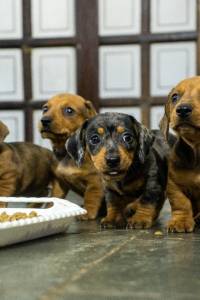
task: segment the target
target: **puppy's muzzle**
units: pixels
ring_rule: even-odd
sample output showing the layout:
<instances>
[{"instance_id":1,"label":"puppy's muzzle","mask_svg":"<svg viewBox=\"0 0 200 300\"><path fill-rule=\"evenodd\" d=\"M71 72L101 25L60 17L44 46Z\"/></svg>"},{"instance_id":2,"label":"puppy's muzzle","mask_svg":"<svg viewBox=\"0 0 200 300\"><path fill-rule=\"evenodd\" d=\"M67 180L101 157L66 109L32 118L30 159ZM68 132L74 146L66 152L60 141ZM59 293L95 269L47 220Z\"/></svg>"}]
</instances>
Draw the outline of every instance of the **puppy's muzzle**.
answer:
<instances>
[{"instance_id":1,"label":"puppy's muzzle","mask_svg":"<svg viewBox=\"0 0 200 300\"><path fill-rule=\"evenodd\" d=\"M41 120L42 125L44 129L49 129L52 121L53 120L49 117L43 117Z\"/></svg>"},{"instance_id":2,"label":"puppy's muzzle","mask_svg":"<svg viewBox=\"0 0 200 300\"><path fill-rule=\"evenodd\" d=\"M176 113L179 118L184 119L188 118L191 115L192 111L192 106L187 104L183 104L185 105L179 105L176 109Z\"/></svg>"},{"instance_id":3,"label":"puppy's muzzle","mask_svg":"<svg viewBox=\"0 0 200 300\"><path fill-rule=\"evenodd\" d=\"M118 167L120 163L120 157L118 156L108 156L110 157L106 157L106 163L109 168L114 169Z\"/></svg>"}]
</instances>

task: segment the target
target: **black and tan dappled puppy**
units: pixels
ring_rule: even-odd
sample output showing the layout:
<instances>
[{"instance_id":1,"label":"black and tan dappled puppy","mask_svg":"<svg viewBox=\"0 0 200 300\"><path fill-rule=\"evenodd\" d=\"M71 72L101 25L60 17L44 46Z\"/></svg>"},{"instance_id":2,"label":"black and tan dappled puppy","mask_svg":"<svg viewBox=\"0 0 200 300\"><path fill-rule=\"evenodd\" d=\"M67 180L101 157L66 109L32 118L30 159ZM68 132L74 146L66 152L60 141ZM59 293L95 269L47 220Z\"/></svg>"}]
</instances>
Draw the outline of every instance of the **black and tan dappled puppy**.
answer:
<instances>
[{"instance_id":1,"label":"black and tan dappled puppy","mask_svg":"<svg viewBox=\"0 0 200 300\"><path fill-rule=\"evenodd\" d=\"M150 131L139 123L131 116L119 113L107 113L100 114L84 123L82 127L66 142L66 149L71 156L80 166L84 161L84 157L89 154L93 162L95 167L102 176L106 194L107 212L107 216L100 221L104 227L110 226L123 227L127 225L131 228L150 228L157 218L165 200L165 192L167 177L167 162L166 155L168 148L162 136L158 133ZM128 210L129 216L125 216Z\"/></svg>"},{"instance_id":2,"label":"black and tan dappled puppy","mask_svg":"<svg viewBox=\"0 0 200 300\"><path fill-rule=\"evenodd\" d=\"M168 197L171 205L172 213L172 217L168 224L168 230L171 232L192 232L195 224L195 217L198 217L200 213L200 76L190 78L182 81L175 87L170 92L165 108L165 113L161 122L161 129L168 140L168 136L169 128L172 128L176 134L175 142L171 147L169 159L169 176L167 190Z\"/></svg>"}]
</instances>

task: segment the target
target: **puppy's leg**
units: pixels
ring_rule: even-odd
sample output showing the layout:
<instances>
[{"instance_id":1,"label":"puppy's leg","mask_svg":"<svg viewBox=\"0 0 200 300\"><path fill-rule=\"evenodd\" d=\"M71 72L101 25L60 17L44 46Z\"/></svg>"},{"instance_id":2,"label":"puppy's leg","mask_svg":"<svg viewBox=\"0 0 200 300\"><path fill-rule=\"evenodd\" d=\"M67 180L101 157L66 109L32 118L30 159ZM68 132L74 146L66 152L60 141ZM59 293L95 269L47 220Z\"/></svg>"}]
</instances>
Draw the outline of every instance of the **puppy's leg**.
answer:
<instances>
[{"instance_id":1,"label":"puppy's leg","mask_svg":"<svg viewBox=\"0 0 200 300\"><path fill-rule=\"evenodd\" d=\"M0 196L4 196L6 197L13 196L15 194L17 185L17 174L14 172L7 172L0 174ZM0 207L6 207L5 203L1 202L0 203Z\"/></svg>"},{"instance_id":2,"label":"puppy's leg","mask_svg":"<svg viewBox=\"0 0 200 300\"><path fill-rule=\"evenodd\" d=\"M135 213L138 206L139 199L134 199L133 202L129 203L125 208L125 211L124 212L126 217L128 218L134 214Z\"/></svg>"},{"instance_id":3,"label":"puppy's leg","mask_svg":"<svg viewBox=\"0 0 200 300\"><path fill-rule=\"evenodd\" d=\"M87 211L87 214L84 215L79 218L79 219L84 220L92 220L96 218L102 202L104 193L103 190L102 184L100 178L97 176L94 175L89 178L88 179L86 186L86 189L84 195L84 207Z\"/></svg>"},{"instance_id":4,"label":"puppy's leg","mask_svg":"<svg viewBox=\"0 0 200 300\"><path fill-rule=\"evenodd\" d=\"M109 190L106 190L105 196L106 200L107 208L107 215L101 221L101 226L105 228L110 227L117 227L122 228L126 226L126 221L123 214L124 212L124 205L122 205L122 203L124 204L124 201L122 201L121 196L116 194Z\"/></svg>"},{"instance_id":5,"label":"puppy's leg","mask_svg":"<svg viewBox=\"0 0 200 300\"><path fill-rule=\"evenodd\" d=\"M152 227L154 220L157 218L158 214L157 210L155 206L156 205L144 203L143 201L138 201L138 202L135 214L132 217L128 218L128 226L129 228L142 229L146 229Z\"/></svg>"},{"instance_id":6,"label":"puppy's leg","mask_svg":"<svg viewBox=\"0 0 200 300\"><path fill-rule=\"evenodd\" d=\"M69 190L67 186L66 187L65 189L63 188L58 180L59 179L54 178L52 181L51 197L55 197L64 199L67 194Z\"/></svg>"},{"instance_id":7,"label":"puppy's leg","mask_svg":"<svg viewBox=\"0 0 200 300\"><path fill-rule=\"evenodd\" d=\"M143 194L141 196L138 200L136 208L135 213L132 217L128 219L128 227L132 228L141 229L146 229L152 227L153 223L157 218L162 207L164 203L165 197L166 179L161 184L160 177L160 173L161 171L157 163L154 155L152 154L149 158L149 165L148 172L146 175L146 182L144 188ZM167 171L166 174L167 177Z\"/></svg>"},{"instance_id":8,"label":"puppy's leg","mask_svg":"<svg viewBox=\"0 0 200 300\"><path fill-rule=\"evenodd\" d=\"M172 216L169 222L168 223L168 231L171 232L192 232L194 229L195 221L194 223L192 205L190 199L186 197L180 189L173 181L170 177L168 183L167 192L172 211Z\"/></svg>"}]
</instances>

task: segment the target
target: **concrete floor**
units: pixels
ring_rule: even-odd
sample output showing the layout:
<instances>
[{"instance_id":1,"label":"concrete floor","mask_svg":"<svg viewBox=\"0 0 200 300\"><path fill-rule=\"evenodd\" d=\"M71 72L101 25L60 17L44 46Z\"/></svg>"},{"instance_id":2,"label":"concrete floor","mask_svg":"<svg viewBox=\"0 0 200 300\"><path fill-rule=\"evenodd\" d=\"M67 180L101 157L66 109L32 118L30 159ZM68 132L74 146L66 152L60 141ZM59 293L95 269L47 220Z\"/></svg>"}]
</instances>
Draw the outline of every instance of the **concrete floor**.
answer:
<instances>
[{"instance_id":1,"label":"concrete floor","mask_svg":"<svg viewBox=\"0 0 200 300\"><path fill-rule=\"evenodd\" d=\"M0 249L0 300L27 300L38 299L42 300L67 299L87 300L114 299L142 299L146 300L151 299L178 299L183 300L200 299L200 231L192 234L167 234L164 228L164 224L169 216L169 209L165 208L161 216L160 223L151 230L101 230L98 222L74 222L70 227L67 233ZM161 230L164 234L160 236L155 235L156 230Z\"/></svg>"}]
</instances>

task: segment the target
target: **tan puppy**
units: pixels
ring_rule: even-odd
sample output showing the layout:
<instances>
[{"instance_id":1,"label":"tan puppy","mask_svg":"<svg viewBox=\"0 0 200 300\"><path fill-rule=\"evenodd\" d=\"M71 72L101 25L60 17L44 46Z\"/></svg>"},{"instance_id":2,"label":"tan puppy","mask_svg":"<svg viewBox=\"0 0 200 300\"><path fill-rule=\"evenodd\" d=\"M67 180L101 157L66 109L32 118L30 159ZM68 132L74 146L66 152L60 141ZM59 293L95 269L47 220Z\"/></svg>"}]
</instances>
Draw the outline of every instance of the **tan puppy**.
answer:
<instances>
[{"instance_id":1,"label":"tan puppy","mask_svg":"<svg viewBox=\"0 0 200 300\"><path fill-rule=\"evenodd\" d=\"M80 127L85 120L90 118L96 114L96 112L91 102L86 100L81 97L77 95L67 94L60 94L51 98L43 107L43 116L39 124L39 128L42 138L46 138L51 141L54 152L59 159L64 157L66 153L65 147L65 143L68 137Z\"/></svg>"},{"instance_id":2,"label":"tan puppy","mask_svg":"<svg viewBox=\"0 0 200 300\"><path fill-rule=\"evenodd\" d=\"M169 174L167 191L172 210L172 217L168 224L168 230L172 232L192 232L195 224L194 219L200 212L200 76L196 76L182 81L175 87L170 92L165 108L165 114L161 122L161 129L167 139L170 126L176 133L176 137L171 145L171 151L169 159Z\"/></svg>"},{"instance_id":3,"label":"tan puppy","mask_svg":"<svg viewBox=\"0 0 200 300\"><path fill-rule=\"evenodd\" d=\"M89 157L86 158L84 164L79 168L71 158L67 154L65 147L66 139L72 134L82 125L84 121L96 115L96 112L91 102L77 95L67 94L59 94L50 99L43 107L43 115L39 126L42 137L50 140L52 144L53 150L57 158L60 162L57 171L58 176L63 180L64 180L67 188L70 184L70 188L75 191L84 196L84 207L87 211L87 215L84 216L83 219L95 219L102 202L103 192L101 181Z\"/></svg>"},{"instance_id":4,"label":"tan puppy","mask_svg":"<svg viewBox=\"0 0 200 300\"><path fill-rule=\"evenodd\" d=\"M20 142L7 143L3 142L6 136L9 132L7 126L0 122L0 196L32 196L39 197L48 195L48 185L52 184L52 191L51 195L55 197L62 197L64 194L55 175L55 171L58 164L53 154L50 150L44 148L30 143Z\"/></svg>"}]
</instances>

